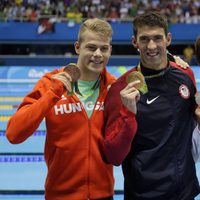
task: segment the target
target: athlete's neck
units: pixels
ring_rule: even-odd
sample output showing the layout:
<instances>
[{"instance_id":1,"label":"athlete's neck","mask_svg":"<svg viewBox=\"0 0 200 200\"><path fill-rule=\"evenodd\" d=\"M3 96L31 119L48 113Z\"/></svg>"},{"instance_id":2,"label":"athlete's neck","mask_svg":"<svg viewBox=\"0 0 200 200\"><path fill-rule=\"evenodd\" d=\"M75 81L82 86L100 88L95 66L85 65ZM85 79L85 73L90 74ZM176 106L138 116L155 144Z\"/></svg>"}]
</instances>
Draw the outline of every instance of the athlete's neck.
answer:
<instances>
[{"instance_id":1,"label":"athlete's neck","mask_svg":"<svg viewBox=\"0 0 200 200\"><path fill-rule=\"evenodd\" d=\"M79 79L83 81L93 81L97 80L100 76L100 73L91 72L88 70L89 71L85 71L80 68L81 72L80 78Z\"/></svg>"},{"instance_id":2,"label":"athlete's neck","mask_svg":"<svg viewBox=\"0 0 200 200\"><path fill-rule=\"evenodd\" d=\"M162 63L158 65L154 64L154 66L152 62L152 65L147 65L146 63L142 62L142 59L141 61L141 65L145 68L153 70L158 70L159 71L164 69L168 67L169 63L168 64L168 60L166 57L166 60Z\"/></svg>"},{"instance_id":3,"label":"athlete's neck","mask_svg":"<svg viewBox=\"0 0 200 200\"><path fill-rule=\"evenodd\" d=\"M163 70L167 69L168 65L168 64L164 67L159 68L161 69L149 68L145 67L141 62L140 67L142 69L140 69L143 75L146 76L147 76L151 75L149 76L161 73Z\"/></svg>"},{"instance_id":4,"label":"athlete's neck","mask_svg":"<svg viewBox=\"0 0 200 200\"><path fill-rule=\"evenodd\" d=\"M97 80L100 76L100 74L96 75L94 75L94 74L90 76L91 75L87 75L81 74L81 75L79 79L83 81L93 81Z\"/></svg>"}]
</instances>

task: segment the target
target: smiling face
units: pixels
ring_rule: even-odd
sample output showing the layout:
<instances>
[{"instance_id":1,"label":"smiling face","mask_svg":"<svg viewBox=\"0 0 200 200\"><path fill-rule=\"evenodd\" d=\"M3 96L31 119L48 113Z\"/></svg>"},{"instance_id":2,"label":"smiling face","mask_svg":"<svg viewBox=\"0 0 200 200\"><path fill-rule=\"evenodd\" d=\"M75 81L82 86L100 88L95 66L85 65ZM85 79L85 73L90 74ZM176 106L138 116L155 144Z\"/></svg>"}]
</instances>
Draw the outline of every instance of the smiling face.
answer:
<instances>
[{"instance_id":1,"label":"smiling face","mask_svg":"<svg viewBox=\"0 0 200 200\"><path fill-rule=\"evenodd\" d=\"M98 19L99 18L94 18L92 19L87 19L81 26L78 35L78 41L75 42L75 50L78 55L78 60L77 64L81 71L81 75L80 79L83 80L89 81L97 79L103 69L107 64L110 56L112 48L111 44L112 38L112 29L109 23L104 20Z\"/></svg>"},{"instance_id":2,"label":"smiling face","mask_svg":"<svg viewBox=\"0 0 200 200\"><path fill-rule=\"evenodd\" d=\"M165 34L165 32L163 28L157 26L153 27L147 26L141 26L143 27L138 27L136 37L133 37L132 42L135 48L139 50L141 58L141 63L147 68L155 69L157 70L165 68L167 65L167 46L169 46L171 42L171 34L169 33Z\"/></svg>"},{"instance_id":3,"label":"smiling face","mask_svg":"<svg viewBox=\"0 0 200 200\"><path fill-rule=\"evenodd\" d=\"M78 58L78 62L77 64L81 71L81 79L84 80L93 80L97 79L104 67L107 65L111 52L110 38L109 38L88 30L87 30L83 33L82 34L82 38L84 38L79 44L78 40L75 44L75 50L79 57Z\"/></svg>"}]
</instances>

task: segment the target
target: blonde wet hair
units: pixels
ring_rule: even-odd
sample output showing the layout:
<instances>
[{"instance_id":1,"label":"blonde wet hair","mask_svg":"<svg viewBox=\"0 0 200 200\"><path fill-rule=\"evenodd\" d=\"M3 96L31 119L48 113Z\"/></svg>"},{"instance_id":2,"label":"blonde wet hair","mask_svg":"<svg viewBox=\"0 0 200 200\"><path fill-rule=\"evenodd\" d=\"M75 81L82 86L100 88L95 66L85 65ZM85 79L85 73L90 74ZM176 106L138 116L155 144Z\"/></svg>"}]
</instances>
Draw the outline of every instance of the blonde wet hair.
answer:
<instances>
[{"instance_id":1,"label":"blonde wet hair","mask_svg":"<svg viewBox=\"0 0 200 200\"><path fill-rule=\"evenodd\" d=\"M111 25L107 22L107 21L96 18L92 18L94 19L88 19L82 23L82 24L79 30L78 37L78 42L80 43L85 39L82 36L82 35L86 30L94 32L103 37L105 37L110 38L110 42L112 39L112 35L113 33Z\"/></svg>"}]
</instances>

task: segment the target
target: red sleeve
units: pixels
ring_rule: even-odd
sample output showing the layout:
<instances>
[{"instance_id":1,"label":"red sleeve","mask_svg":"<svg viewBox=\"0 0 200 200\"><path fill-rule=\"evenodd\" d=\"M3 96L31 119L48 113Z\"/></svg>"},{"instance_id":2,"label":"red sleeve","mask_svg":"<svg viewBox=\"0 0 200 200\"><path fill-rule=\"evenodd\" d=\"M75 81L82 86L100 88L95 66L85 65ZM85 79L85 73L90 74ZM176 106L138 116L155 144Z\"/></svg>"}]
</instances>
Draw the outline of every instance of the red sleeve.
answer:
<instances>
[{"instance_id":1,"label":"red sleeve","mask_svg":"<svg viewBox=\"0 0 200 200\"><path fill-rule=\"evenodd\" d=\"M60 98L64 91L64 87L63 83L56 79L46 80L46 78L42 78L44 79L39 80L32 92L31 92L26 96L16 112L10 119L8 122L7 126L6 135L8 139L11 143L20 143L27 139L30 135L31 136L38 127L46 115L52 107Z\"/></svg>"},{"instance_id":2,"label":"red sleeve","mask_svg":"<svg viewBox=\"0 0 200 200\"><path fill-rule=\"evenodd\" d=\"M135 114L129 111L122 105L119 92L123 89L125 85L118 82L115 82L111 87L106 98L105 103L105 138L103 143L103 147L104 153L108 162L111 164L116 165L120 165L123 161L129 152L131 147L132 141L135 135L137 128L137 122L135 116Z\"/></svg>"}]
</instances>

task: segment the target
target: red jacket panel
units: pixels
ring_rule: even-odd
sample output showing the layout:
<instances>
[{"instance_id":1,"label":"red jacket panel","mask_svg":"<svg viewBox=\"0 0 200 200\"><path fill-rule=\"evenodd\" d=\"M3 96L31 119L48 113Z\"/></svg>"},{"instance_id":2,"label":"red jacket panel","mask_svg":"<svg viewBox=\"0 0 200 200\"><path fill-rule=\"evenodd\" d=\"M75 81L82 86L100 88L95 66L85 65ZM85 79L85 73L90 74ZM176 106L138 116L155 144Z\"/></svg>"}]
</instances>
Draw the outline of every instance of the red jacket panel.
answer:
<instances>
[{"instance_id":1,"label":"red jacket panel","mask_svg":"<svg viewBox=\"0 0 200 200\"><path fill-rule=\"evenodd\" d=\"M48 170L45 187L45 198L49 200L64 200L68 199L73 200L90 198L94 199L107 197L113 195L114 191L113 166L104 162L102 158L103 122L104 100L107 94L107 87L116 79L103 69L100 89L100 93L94 108L91 118L88 118L83 106L75 94L71 96L67 96L63 84L59 80L51 79L51 75L61 72L63 68L48 73L38 81L33 90L26 96L16 112L11 118L8 123L6 133L7 137L11 143L21 143L34 133L34 132L45 118L46 128L45 159Z\"/></svg>"}]
</instances>

